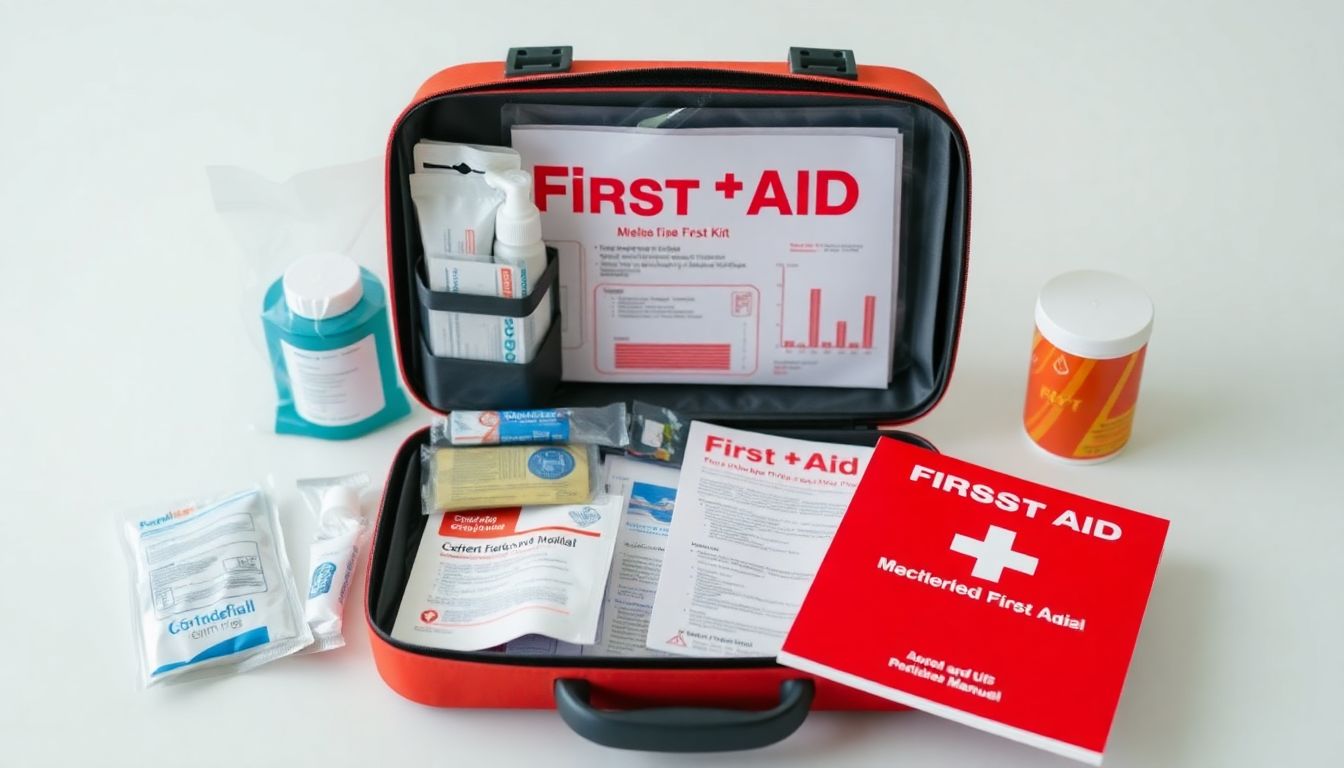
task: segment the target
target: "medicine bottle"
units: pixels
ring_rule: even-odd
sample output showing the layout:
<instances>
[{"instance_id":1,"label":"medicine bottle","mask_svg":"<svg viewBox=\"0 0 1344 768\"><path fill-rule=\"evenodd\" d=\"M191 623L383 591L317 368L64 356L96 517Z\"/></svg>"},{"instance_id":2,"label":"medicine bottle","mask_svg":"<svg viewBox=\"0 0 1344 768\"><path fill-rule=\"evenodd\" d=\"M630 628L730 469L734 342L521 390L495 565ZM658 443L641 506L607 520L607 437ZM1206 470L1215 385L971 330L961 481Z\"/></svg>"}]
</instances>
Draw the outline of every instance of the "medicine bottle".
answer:
<instances>
[{"instance_id":1,"label":"medicine bottle","mask_svg":"<svg viewBox=\"0 0 1344 768\"><path fill-rule=\"evenodd\" d=\"M262 318L278 396L275 427L277 433L297 434L329 439L344 439L362 436L409 413L409 403L398 383L385 296L378 278L342 254L324 253L300 257L266 290Z\"/></svg>"},{"instance_id":2,"label":"medicine bottle","mask_svg":"<svg viewBox=\"0 0 1344 768\"><path fill-rule=\"evenodd\" d=\"M1096 271L1076 271L1054 277L1041 289L1034 312L1036 321L1023 424L1032 442L1052 456L1078 463L1095 463L1117 456L1129 439L1154 312L1152 301L1138 285L1119 275Z\"/></svg>"}]
</instances>

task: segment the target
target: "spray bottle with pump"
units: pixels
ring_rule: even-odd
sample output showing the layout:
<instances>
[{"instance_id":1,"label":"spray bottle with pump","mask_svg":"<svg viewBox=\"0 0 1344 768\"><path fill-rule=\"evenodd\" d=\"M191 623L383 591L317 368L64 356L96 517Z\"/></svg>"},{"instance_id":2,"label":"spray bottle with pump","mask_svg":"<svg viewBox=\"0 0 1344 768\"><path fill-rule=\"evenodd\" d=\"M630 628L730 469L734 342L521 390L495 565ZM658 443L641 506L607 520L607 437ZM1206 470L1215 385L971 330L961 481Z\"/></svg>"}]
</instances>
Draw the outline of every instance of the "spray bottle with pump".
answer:
<instances>
[{"instance_id":1,"label":"spray bottle with pump","mask_svg":"<svg viewBox=\"0 0 1344 768\"><path fill-rule=\"evenodd\" d=\"M520 270L521 296L529 294L534 281L541 275L547 264L545 246L541 237L540 213L532 198L533 181L530 173L522 170L491 171L485 173L485 181L492 187L504 193L505 199L497 210L493 254L495 262L516 267Z\"/></svg>"}]
</instances>

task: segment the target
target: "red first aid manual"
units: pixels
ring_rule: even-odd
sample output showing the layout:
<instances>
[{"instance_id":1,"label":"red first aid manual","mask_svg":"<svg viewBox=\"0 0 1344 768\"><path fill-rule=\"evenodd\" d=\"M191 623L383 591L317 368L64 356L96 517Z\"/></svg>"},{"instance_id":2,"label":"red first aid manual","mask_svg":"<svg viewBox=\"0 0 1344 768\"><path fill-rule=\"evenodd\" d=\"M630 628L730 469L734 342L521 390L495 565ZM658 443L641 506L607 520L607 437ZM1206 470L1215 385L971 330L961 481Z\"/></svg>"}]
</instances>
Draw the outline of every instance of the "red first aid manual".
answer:
<instances>
[{"instance_id":1,"label":"red first aid manual","mask_svg":"<svg viewBox=\"0 0 1344 768\"><path fill-rule=\"evenodd\" d=\"M1167 531L1168 521L1059 491L889 439L881 439L779 655L779 662L922 710L1099 766Z\"/></svg>"}]
</instances>

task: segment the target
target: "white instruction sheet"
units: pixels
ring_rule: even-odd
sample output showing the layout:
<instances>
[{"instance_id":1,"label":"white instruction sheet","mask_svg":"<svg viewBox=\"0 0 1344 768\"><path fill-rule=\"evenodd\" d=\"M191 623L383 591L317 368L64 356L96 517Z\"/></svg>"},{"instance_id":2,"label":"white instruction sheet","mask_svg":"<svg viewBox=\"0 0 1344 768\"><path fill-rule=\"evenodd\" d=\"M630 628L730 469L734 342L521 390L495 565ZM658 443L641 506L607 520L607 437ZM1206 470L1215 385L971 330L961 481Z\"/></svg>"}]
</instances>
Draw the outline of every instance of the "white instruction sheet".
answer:
<instances>
[{"instance_id":1,"label":"white instruction sheet","mask_svg":"<svg viewBox=\"0 0 1344 768\"><path fill-rule=\"evenodd\" d=\"M693 421L690 430L669 537L647 639L649 648L689 656L776 656L872 454L872 448L780 438Z\"/></svg>"},{"instance_id":2,"label":"white instruction sheet","mask_svg":"<svg viewBox=\"0 0 1344 768\"><path fill-rule=\"evenodd\" d=\"M661 654L648 648L646 640L676 498L679 471L673 467L612 455L604 463L606 487L609 494L626 497L626 503L606 590L596 643L583 651L586 656L657 656Z\"/></svg>"},{"instance_id":3,"label":"white instruction sheet","mask_svg":"<svg viewBox=\"0 0 1344 768\"><path fill-rule=\"evenodd\" d=\"M567 643L590 644L594 642L602 598L624 501L621 497L600 495L588 504L533 506L429 514L391 634L394 640L448 650L469 651L490 648L529 634L541 634Z\"/></svg>"},{"instance_id":4,"label":"white instruction sheet","mask_svg":"<svg viewBox=\"0 0 1344 768\"><path fill-rule=\"evenodd\" d=\"M663 129L522 125L512 128L512 144L534 176L534 198L542 213L543 237L559 251L564 379L579 381L721 383L886 388L891 370L902 142L896 128Z\"/></svg>"}]
</instances>

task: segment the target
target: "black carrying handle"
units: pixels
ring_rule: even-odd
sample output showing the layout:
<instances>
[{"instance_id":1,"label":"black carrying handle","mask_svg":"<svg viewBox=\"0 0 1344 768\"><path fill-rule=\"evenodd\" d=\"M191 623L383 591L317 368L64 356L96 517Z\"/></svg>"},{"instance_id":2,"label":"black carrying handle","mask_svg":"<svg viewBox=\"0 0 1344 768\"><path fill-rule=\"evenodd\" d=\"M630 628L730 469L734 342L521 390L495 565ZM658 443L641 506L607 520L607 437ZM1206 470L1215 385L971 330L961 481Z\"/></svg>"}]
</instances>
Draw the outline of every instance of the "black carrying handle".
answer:
<instances>
[{"instance_id":1,"label":"black carrying handle","mask_svg":"<svg viewBox=\"0 0 1344 768\"><path fill-rule=\"evenodd\" d=\"M804 679L784 680L780 686L780 703L773 708L761 711L684 707L655 708L623 711L596 710L590 703L591 686L587 681L575 679L557 679L554 688L556 707L563 720L577 733L592 742L613 748L660 752L719 752L759 748L778 742L794 732L807 716L815 691L813 681Z\"/></svg>"}]
</instances>

